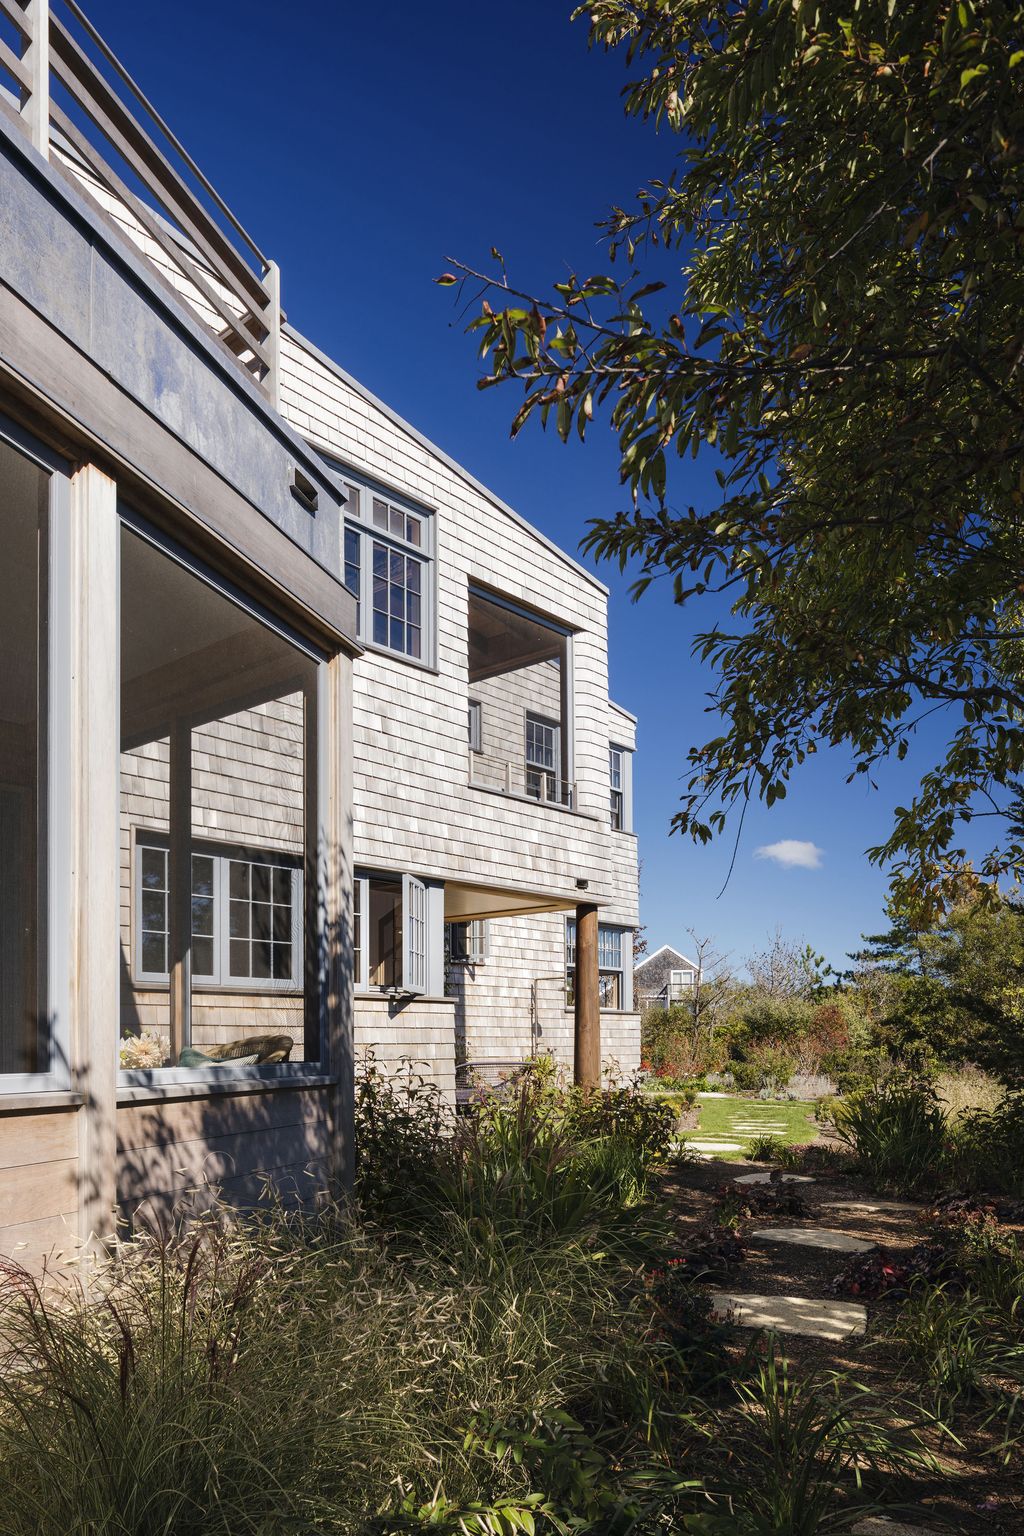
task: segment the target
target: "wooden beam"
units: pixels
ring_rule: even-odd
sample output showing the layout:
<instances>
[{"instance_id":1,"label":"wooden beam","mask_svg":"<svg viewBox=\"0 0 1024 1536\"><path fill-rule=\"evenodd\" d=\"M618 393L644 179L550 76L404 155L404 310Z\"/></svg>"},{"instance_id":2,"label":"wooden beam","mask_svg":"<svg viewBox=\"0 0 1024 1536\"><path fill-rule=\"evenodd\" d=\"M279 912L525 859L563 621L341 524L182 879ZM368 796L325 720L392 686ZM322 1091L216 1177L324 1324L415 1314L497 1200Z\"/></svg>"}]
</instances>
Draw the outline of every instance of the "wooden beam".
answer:
<instances>
[{"instance_id":1,"label":"wooden beam","mask_svg":"<svg viewBox=\"0 0 1024 1536\"><path fill-rule=\"evenodd\" d=\"M600 1087L601 1071L600 1008L598 954L598 906L591 904L579 904L576 909L576 940L574 1006L574 1083L587 1087Z\"/></svg>"},{"instance_id":2,"label":"wooden beam","mask_svg":"<svg viewBox=\"0 0 1024 1536\"><path fill-rule=\"evenodd\" d=\"M191 976L191 882L192 747L190 722L178 719L171 725L169 761L169 836L168 961L170 977L170 1054L175 1065L182 1049L190 1043Z\"/></svg>"}]
</instances>

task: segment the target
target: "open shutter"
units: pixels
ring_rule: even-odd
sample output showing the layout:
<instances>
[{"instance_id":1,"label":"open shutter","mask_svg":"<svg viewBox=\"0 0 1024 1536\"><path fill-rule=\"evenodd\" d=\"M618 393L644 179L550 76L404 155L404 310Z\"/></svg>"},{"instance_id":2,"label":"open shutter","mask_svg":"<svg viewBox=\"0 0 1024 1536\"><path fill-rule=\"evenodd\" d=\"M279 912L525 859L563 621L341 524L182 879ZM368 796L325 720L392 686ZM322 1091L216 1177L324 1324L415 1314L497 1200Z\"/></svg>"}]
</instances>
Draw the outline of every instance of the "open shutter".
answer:
<instances>
[{"instance_id":1,"label":"open shutter","mask_svg":"<svg viewBox=\"0 0 1024 1536\"><path fill-rule=\"evenodd\" d=\"M427 904L426 889L423 883L411 875L403 875L403 962L402 985L405 991L421 994L426 991L427 957Z\"/></svg>"}]
</instances>

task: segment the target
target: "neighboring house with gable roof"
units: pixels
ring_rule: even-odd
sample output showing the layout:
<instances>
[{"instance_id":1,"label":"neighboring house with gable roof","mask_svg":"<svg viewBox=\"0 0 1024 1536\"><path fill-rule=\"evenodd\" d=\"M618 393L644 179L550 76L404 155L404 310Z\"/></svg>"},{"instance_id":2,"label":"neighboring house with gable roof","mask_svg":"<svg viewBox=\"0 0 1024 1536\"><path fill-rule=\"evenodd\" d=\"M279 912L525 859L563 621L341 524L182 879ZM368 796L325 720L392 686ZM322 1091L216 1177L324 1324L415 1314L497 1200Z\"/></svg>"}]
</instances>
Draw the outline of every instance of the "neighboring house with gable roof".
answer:
<instances>
[{"instance_id":1,"label":"neighboring house with gable roof","mask_svg":"<svg viewBox=\"0 0 1024 1536\"><path fill-rule=\"evenodd\" d=\"M633 986L636 1005L641 1011L655 1007L667 1007L691 1000L700 975L700 965L670 945L664 945L645 957L633 969Z\"/></svg>"}]
</instances>

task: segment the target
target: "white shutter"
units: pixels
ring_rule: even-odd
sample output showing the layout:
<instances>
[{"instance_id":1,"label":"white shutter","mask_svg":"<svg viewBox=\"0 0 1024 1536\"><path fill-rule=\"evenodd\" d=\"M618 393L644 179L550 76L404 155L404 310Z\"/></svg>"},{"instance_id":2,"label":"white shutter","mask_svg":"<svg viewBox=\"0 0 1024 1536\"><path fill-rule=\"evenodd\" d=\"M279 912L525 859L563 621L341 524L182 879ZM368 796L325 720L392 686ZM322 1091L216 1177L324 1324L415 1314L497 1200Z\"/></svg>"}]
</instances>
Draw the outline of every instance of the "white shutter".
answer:
<instances>
[{"instance_id":1,"label":"white shutter","mask_svg":"<svg viewBox=\"0 0 1024 1536\"><path fill-rule=\"evenodd\" d=\"M427 957L427 908L426 889L423 883L411 875L403 875L403 962L402 985L405 991L422 994L426 989Z\"/></svg>"}]
</instances>

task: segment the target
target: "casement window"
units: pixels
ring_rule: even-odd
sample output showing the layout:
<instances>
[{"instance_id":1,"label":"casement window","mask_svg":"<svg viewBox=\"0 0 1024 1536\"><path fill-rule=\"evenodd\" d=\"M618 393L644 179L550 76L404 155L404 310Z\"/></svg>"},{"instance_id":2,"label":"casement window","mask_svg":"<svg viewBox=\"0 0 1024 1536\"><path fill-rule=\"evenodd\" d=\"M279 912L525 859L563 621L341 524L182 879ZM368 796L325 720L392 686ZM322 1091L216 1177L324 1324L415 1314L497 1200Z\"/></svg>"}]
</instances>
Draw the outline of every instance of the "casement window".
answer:
<instances>
[{"instance_id":1,"label":"casement window","mask_svg":"<svg viewBox=\"0 0 1024 1536\"><path fill-rule=\"evenodd\" d=\"M347 480L343 483L346 501L342 559L345 585L357 596L357 637L369 645L420 662L431 662L434 650L433 619L433 515L370 487Z\"/></svg>"},{"instance_id":2,"label":"casement window","mask_svg":"<svg viewBox=\"0 0 1024 1536\"><path fill-rule=\"evenodd\" d=\"M609 746L609 772L610 824L613 830L632 832L632 750L612 743Z\"/></svg>"},{"instance_id":3,"label":"casement window","mask_svg":"<svg viewBox=\"0 0 1024 1536\"><path fill-rule=\"evenodd\" d=\"M469 700L468 705L468 743L470 751L477 753L482 752L482 706L479 700Z\"/></svg>"},{"instance_id":4,"label":"casement window","mask_svg":"<svg viewBox=\"0 0 1024 1536\"><path fill-rule=\"evenodd\" d=\"M525 718L525 784L527 794L535 798L548 801L558 801L561 772L560 751L560 727L558 722L527 711Z\"/></svg>"},{"instance_id":5,"label":"casement window","mask_svg":"<svg viewBox=\"0 0 1024 1536\"><path fill-rule=\"evenodd\" d=\"M631 972L626 971L626 959L630 949L630 931L602 923L598 930L598 978L600 1007L605 1010L620 1011L632 1008L631 989ZM567 1001L572 1004L575 993L576 941L576 920L570 917L566 922L566 979Z\"/></svg>"},{"instance_id":6,"label":"casement window","mask_svg":"<svg viewBox=\"0 0 1024 1536\"><path fill-rule=\"evenodd\" d=\"M302 878L299 868L272 855L240 850L232 853L192 852L191 971L193 985L205 984L247 991L297 989L301 984ZM168 848L142 837L136 841L135 860L136 877L135 980L164 985L168 980L169 911Z\"/></svg>"},{"instance_id":7,"label":"casement window","mask_svg":"<svg viewBox=\"0 0 1024 1536\"><path fill-rule=\"evenodd\" d=\"M445 956L448 963L454 965L477 965L486 961L488 950L488 929L486 919L476 919L468 922L451 922L445 924Z\"/></svg>"},{"instance_id":8,"label":"casement window","mask_svg":"<svg viewBox=\"0 0 1024 1536\"><path fill-rule=\"evenodd\" d=\"M420 994L427 991L429 932L427 889L423 882L410 875L380 875L357 872L354 883L353 928L353 978L356 991L397 991Z\"/></svg>"}]
</instances>

